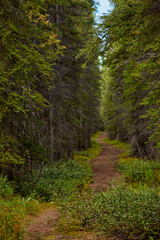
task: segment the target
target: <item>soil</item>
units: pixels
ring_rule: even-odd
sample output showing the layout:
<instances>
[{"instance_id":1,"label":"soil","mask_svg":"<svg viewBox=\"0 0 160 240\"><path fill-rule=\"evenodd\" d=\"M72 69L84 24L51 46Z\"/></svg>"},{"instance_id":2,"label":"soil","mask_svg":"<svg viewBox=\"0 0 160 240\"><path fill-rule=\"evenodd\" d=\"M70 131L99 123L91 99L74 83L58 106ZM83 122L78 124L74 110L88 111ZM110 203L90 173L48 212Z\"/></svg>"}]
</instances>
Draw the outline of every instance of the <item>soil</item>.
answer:
<instances>
[{"instance_id":1,"label":"soil","mask_svg":"<svg viewBox=\"0 0 160 240\"><path fill-rule=\"evenodd\" d=\"M91 233L83 232L77 232L75 237L74 233L71 237L71 234L66 235L62 234L56 234L56 225L58 220L60 216L58 209L49 207L49 208L44 210L43 213L37 215L33 217L33 216L29 218L30 223L27 224L27 227L25 227L25 240L65 240L69 239L75 240L79 239L84 240L116 240L116 238L111 239L104 237L95 237L95 235ZM100 142L102 150L99 156L92 160L91 163L93 168L94 176L93 182L90 186L90 188L97 190L101 189L106 192L108 185L109 181L110 183L114 178L118 179L120 176L119 172L115 168L117 158L120 153L120 150L111 145L107 144L102 140L107 136L103 131L95 141Z\"/></svg>"},{"instance_id":2,"label":"soil","mask_svg":"<svg viewBox=\"0 0 160 240\"><path fill-rule=\"evenodd\" d=\"M25 240L39 240L44 239L45 236L52 235L54 231L54 226L56 226L56 224L60 216L58 209L56 208L51 207L51 204L50 207L44 210L43 209L43 213L41 213L36 216L29 216L29 217L26 221L26 225L27 225L24 230L25 230Z\"/></svg>"},{"instance_id":3,"label":"soil","mask_svg":"<svg viewBox=\"0 0 160 240\"><path fill-rule=\"evenodd\" d=\"M93 183L89 185L91 186L90 187L96 190L101 189L104 191L106 191L109 183L113 181L113 179L117 179L120 177L120 173L115 169L117 159L121 152L121 150L116 148L117 147L108 144L103 141L106 137L106 133L102 132L96 140L97 142L101 144L101 150L102 148L100 155L98 156L94 159L91 162L93 168L94 176Z\"/></svg>"}]
</instances>

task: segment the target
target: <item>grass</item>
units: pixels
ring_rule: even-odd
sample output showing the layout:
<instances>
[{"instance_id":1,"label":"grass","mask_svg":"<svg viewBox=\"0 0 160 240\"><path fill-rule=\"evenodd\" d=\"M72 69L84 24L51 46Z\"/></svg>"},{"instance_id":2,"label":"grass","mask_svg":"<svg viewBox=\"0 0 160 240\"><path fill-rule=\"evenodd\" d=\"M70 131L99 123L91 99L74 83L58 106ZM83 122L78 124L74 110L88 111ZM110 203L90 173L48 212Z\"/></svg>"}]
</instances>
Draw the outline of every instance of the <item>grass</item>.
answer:
<instances>
[{"instance_id":1,"label":"grass","mask_svg":"<svg viewBox=\"0 0 160 240\"><path fill-rule=\"evenodd\" d=\"M67 160L65 161L56 163L52 166L48 167L44 166L40 174L39 175L37 171L34 171L32 175L27 175L25 176L25 180L21 186L20 187L19 191L21 191L21 194L26 195L33 195L37 199L41 199L47 201L66 201L70 200L75 193L79 191L86 186L86 185L90 180L92 176L92 172L90 167L88 163L85 163L81 164L76 161L72 160Z\"/></svg>"},{"instance_id":2,"label":"grass","mask_svg":"<svg viewBox=\"0 0 160 240\"><path fill-rule=\"evenodd\" d=\"M160 164L157 162L152 162L148 160L136 159L129 159L127 158L122 161L122 159L120 159L120 161L118 165L118 168L123 172L123 176L126 182L130 184L145 184L149 186L158 186L160 182Z\"/></svg>"},{"instance_id":3,"label":"grass","mask_svg":"<svg viewBox=\"0 0 160 240\"><path fill-rule=\"evenodd\" d=\"M101 145L94 140L93 139L92 137L91 143L91 147L84 151L75 152L74 155L75 162L76 161L78 161L80 163L86 162L96 157L101 151ZM97 136L99 135L94 135Z\"/></svg>"},{"instance_id":4,"label":"grass","mask_svg":"<svg viewBox=\"0 0 160 240\"><path fill-rule=\"evenodd\" d=\"M131 152L130 145L126 143L118 141L119 140L111 140L107 138L103 140L105 141L103 142L109 143L107 144L113 145L118 148L122 149L125 153L125 154L129 155Z\"/></svg>"},{"instance_id":5,"label":"grass","mask_svg":"<svg viewBox=\"0 0 160 240\"><path fill-rule=\"evenodd\" d=\"M38 205L36 201L34 201L30 198L28 198L24 199L19 196L14 195L14 190L9 183L6 178L1 176L0 179L0 239L5 240L17 240L22 239L23 235L22 222L26 214L32 214L36 212L38 208Z\"/></svg>"}]
</instances>

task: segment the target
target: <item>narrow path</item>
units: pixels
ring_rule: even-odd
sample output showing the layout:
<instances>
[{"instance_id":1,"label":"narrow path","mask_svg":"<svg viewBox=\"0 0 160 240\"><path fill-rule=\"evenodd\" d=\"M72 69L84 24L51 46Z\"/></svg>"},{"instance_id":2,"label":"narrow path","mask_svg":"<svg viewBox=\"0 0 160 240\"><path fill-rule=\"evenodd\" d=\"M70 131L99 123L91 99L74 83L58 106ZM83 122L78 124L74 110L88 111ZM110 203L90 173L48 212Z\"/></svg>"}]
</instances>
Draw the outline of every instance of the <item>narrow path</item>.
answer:
<instances>
[{"instance_id":1,"label":"narrow path","mask_svg":"<svg viewBox=\"0 0 160 240\"><path fill-rule=\"evenodd\" d=\"M101 151L100 155L91 161L91 163L93 167L94 177L93 182L94 183L90 184L90 187L96 190L99 189L103 189L101 190L106 191L108 186L108 182L110 182L114 179L117 178L121 177L120 176L119 172L115 169L116 163L116 161L121 152L120 150L113 146L108 144L103 141L106 137L106 133L104 132L102 132L96 140L97 142L101 144L102 151Z\"/></svg>"},{"instance_id":2,"label":"narrow path","mask_svg":"<svg viewBox=\"0 0 160 240\"><path fill-rule=\"evenodd\" d=\"M60 216L58 209L54 208L50 206L50 207L46 209L41 213L36 216L33 216L29 217L29 222L27 221L28 222L26 227L25 228L25 240L40 240L49 235L52 235L57 222Z\"/></svg>"},{"instance_id":3,"label":"narrow path","mask_svg":"<svg viewBox=\"0 0 160 240\"><path fill-rule=\"evenodd\" d=\"M75 236L70 236L70 234L65 236L60 234L55 233L56 224L59 218L59 214L58 210L53 208L49 208L42 213L37 216L31 218L31 223L24 229L27 233L25 236L25 240L61 240L65 240L70 239L75 240L79 239L84 240L100 240L104 239L110 240L105 237L95 237L94 234L85 232L80 232ZM120 174L115 168L117 158L121 151L113 146L106 143L102 140L107 136L103 131L96 140L98 142L101 144L102 150L99 156L90 161L93 167L94 175L93 183L89 185L91 188L96 190L101 189L106 192L109 181L110 182L115 178L119 178ZM116 240L115 237L111 239Z\"/></svg>"}]
</instances>

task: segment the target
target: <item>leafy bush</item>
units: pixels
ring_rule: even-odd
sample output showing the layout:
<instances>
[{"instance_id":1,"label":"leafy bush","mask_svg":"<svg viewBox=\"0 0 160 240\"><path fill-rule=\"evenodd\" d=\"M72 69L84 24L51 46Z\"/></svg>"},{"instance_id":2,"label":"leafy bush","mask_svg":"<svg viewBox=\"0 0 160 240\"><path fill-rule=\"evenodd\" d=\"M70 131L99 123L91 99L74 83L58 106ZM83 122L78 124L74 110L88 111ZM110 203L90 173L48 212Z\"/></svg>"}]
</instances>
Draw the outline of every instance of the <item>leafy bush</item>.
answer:
<instances>
[{"instance_id":1,"label":"leafy bush","mask_svg":"<svg viewBox=\"0 0 160 240\"><path fill-rule=\"evenodd\" d=\"M24 214L27 213L33 213L37 208L37 204L29 199L22 199L18 196L14 196L14 190L10 183L7 179L6 177L0 176L0 239L5 240L17 240L22 239L22 219Z\"/></svg>"},{"instance_id":2,"label":"leafy bush","mask_svg":"<svg viewBox=\"0 0 160 240\"><path fill-rule=\"evenodd\" d=\"M38 206L36 202L31 200L32 199L21 199L20 197L16 196L12 196L12 198L6 199L1 198L0 201L0 239L5 240L19 240L24 238L22 238L23 236L22 221L25 214L33 213L36 211L37 211Z\"/></svg>"},{"instance_id":3,"label":"leafy bush","mask_svg":"<svg viewBox=\"0 0 160 240\"><path fill-rule=\"evenodd\" d=\"M5 212L1 212L0 215L0 239L5 240L15 240L21 239L21 225L19 217L14 213Z\"/></svg>"},{"instance_id":4,"label":"leafy bush","mask_svg":"<svg viewBox=\"0 0 160 240\"><path fill-rule=\"evenodd\" d=\"M66 203L62 203L61 205L61 209L64 214L66 223L71 225L72 228L74 228L74 224L76 226L79 226L80 229L87 226L89 229L89 227L93 228L92 224L91 224L94 219L95 208L96 202L96 195L94 191L90 190L88 190L74 196L74 197L72 200L72 202Z\"/></svg>"},{"instance_id":5,"label":"leafy bush","mask_svg":"<svg viewBox=\"0 0 160 240\"><path fill-rule=\"evenodd\" d=\"M151 185L159 184L160 182L160 164L157 162L152 162L148 160L133 159L129 159L129 162L127 158L122 161L120 158L120 162L118 166L119 168L123 173L125 181L129 183L143 183Z\"/></svg>"},{"instance_id":6,"label":"leafy bush","mask_svg":"<svg viewBox=\"0 0 160 240\"><path fill-rule=\"evenodd\" d=\"M29 195L33 194L37 197L39 197L44 200L54 200L59 199L63 200L71 198L75 193L81 191L90 180L92 176L91 168L90 167L88 163L85 163L81 164L74 160L65 160L67 161L54 163L54 165L49 167L45 166L43 168L39 175L37 171L34 171L32 175L26 175L24 183L20 187L19 191L20 190L23 195Z\"/></svg>"},{"instance_id":7,"label":"leafy bush","mask_svg":"<svg viewBox=\"0 0 160 240\"><path fill-rule=\"evenodd\" d=\"M69 216L77 220L82 227L88 225L94 229L112 235L116 235L121 237L125 239L158 239L160 236L160 197L155 189L151 189L145 186L141 186L135 190L123 184L111 189L105 193L95 193L91 192L81 195L81 197L77 198L71 203L67 205L63 206L63 208L67 214Z\"/></svg>"},{"instance_id":8,"label":"leafy bush","mask_svg":"<svg viewBox=\"0 0 160 240\"><path fill-rule=\"evenodd\" d=\"M99 220L97 223L97 227L101 229L102 231L114 234L119 234L125 237L132 239L138 239L149 238L149 236L156 236L160 234L160 230L159 226L160 222L160 197L156 190L143 186L135 190L131 188L122 185L106 193L100 195L97 200L98 200L99 206L97 206L98 212L97 210L96 214Z\"/></svg>"},{"instance_id":9,"label":"leafy bush","mask_svg":"<svg viewBox=\"0 0 160 240\"><path fill-rule=\"evenodd\" d=\"M100 144L92 140L91 143L91 147L85 151L77 152L73 155L75 160L68 160L56 162L53 166L48 166L50 167L44 166L39 174L38 171L33 171L32 175L26 175L23 184L17 187L17 189L21 194L25 196L29 195L33 195L37 198L40 198L47 201L52 200L65 200L69 201L72 197L83 189L90 182L93 175L91 168L87 161L93 158L100 153L101 149Z\"/></svg>"},{"instance_id":10,"label":"leafy bush","mask_svg":"<svg viewBox=\"0 0 160 240\"><path fill-rule=\"evenodd\" d=\"M7 179L6 177L0 176L0 197L5 198L11 197L13 194L13 189L10 185L10 184Z\"/></svg>"}]
</instances>

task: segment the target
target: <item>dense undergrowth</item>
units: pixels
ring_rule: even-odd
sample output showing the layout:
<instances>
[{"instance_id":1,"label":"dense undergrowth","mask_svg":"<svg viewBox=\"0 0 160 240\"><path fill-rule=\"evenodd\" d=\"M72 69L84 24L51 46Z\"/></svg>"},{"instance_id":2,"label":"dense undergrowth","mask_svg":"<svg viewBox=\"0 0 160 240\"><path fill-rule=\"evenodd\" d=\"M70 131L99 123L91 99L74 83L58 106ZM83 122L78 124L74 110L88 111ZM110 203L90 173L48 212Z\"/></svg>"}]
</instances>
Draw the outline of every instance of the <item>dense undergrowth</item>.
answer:
<instances>
[{"instance_id":1,"label":"dense undergrowth","mask_svg":"<svg viewBox=\"0 0 160 240\"><path fill-rule=\"evenodd\" d=\"M71 203L64 206L64 211L68 219L68 223L71 222L72 217L74 219L72 225L76 226L82 229L91 229L104 234L111 235L115 235L120 238L125 239L158 239L159 235L159 227L160 221L159 217L160 209L160 197L155 189L148 188L147 186L139 186L138 188L134 189L130 187L125 184L122 184L110 189L106 192L97 193L90 191L82 194Z\"/></svg>"},{"instance_id":2,"label":"dense undergrowth","mask_svg":"<svg viewBox=\"0 0 160 240\"><path fill-rule=\"evenodd\" d=\"M51 201L70 200L74 194L79 192L90 180L92 176L92 172L90 167L89 164L85 163L83 165L78 163L79 162L71 160L67 160L63 162L58 162L53 165L54 166L48 167L43 167L41 172L39 175L35 170L32 175L26 175L25 180L25 181L19 190L23 195L31 195L35 197L36 198L47 201Z\"/></svg>"},{"instance_id":3,"label":"dense undergrowth","mask_svg":"<svg viewBox=\"0 0 160 240\"><path fill-rule=\"evenodd\" d=\"M38 212L38 203L30 197L26 198L25 199L19 196L14 194L14 189L10 182L4 177L1 176L0 179L0 239L5 240L9 240L22 239L23 232L22 225L22 220L26 214L34 214L37 210Z\"/></svg>"},{"instance_id":4,"label":"dense undergrowth","mask_svg":"<svg viewBox=\"0 0 160 240\"><path fill-rule=\"evenodd\" d=\"M5 177L0 177L0 187L1 191L0 204L0 239L5 239L9 240L18 239L23 239L22 220L25 215L37 211L39 207L37 201L32 199L51 201L61 206L62 213L65 213L59 222L59 229L68 229L68 231L83 230L87 229L102 234L109 236L113 235L124 240L158 240L160 237L160 191L159 187L160 179L160 166L158 162L152 161L145 159L139 159L130 156L131 151L128 145L115 141L105 140L108 144L113 144L117 147L123 149L118 161L117 168L122 172L121 183L113 182L109 187L107 192L96 192L87 188L88 183L92 180L92 172L89 164L89 160L95 157L100 151L100 145L92 140L92 147L85 151L75 153L75 160L67 160L56 163L50 168L43 166L41 173L34 171L32 175L26 175L24 183L19 187L19 191L23 197L15 196L13 185L18 189L16 185L9 183Z\"/></svg>"},{"instance_id":5,"label":"dense undergrowth","mask_svg":"<svg viewBox=\"0 0 160 240\"><path fill-rule=\"evenodd\" d=\"M136 240L138 239L155 240L160 238L160 194L159 190L160 174L160 164L157 162L144 159L138 159L130 156L131 151L128 145L115 141L111 141L107 139L105 142L112 144L123 150L122 154L120 155L117 167L122 173L121 182L111 184L107 192L102 192L86 191L78 196L71 203L63 205L62 208L71 227L82 228L94 229L99 233L116 236L121 239L131 239Z\"/></svg>"},{"instance_id":6,"label":"dense undergrowth","mask_svg":"<svg viewBox=\"0 0 160 240\"><path fill-rule=\"evenodd\" d=\"M54 203L70 202L75 196L79 195L82 191L92 179L93 174L90 166L88 160L95 157L99 153L101 149L99 144L92 140L91 147L85 151L75 153L75 160L64 160L56 163L51 167L44 166L41 171L42 172L35 171L30 175L27 174L22 185L15 183L11 183L7 181L6 177L0 177L0 239L4 240L8 240L23 239L23 230L22 221L27 214L32 214L39 210L40 206L37 201L37 199L41 201L51 201Z\"/></svg>"}]
</instances>

